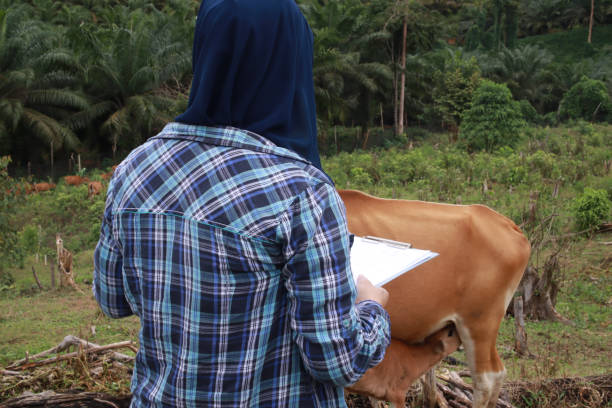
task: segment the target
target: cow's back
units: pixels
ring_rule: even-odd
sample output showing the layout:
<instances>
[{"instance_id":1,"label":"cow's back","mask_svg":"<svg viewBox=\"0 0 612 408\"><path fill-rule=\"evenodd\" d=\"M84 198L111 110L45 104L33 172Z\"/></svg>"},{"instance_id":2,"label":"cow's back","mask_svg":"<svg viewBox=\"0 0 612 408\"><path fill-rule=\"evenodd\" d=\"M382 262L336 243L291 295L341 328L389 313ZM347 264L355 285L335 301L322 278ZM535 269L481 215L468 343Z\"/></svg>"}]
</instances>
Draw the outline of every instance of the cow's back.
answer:
<instances>
[{"instance_id":1,"label":"cow's back","mask_svg":"<svg viewBox=\"0 0 612 408\"><path fill-rule=\"evenodd\" d=\"M470 319L477 323L480 318L484 324L491 324L490 320L496 320L495 333L511 298L519 282L529 256L529 244L520 230L512 221L490 209L480 205L463 206L404 200L391 200L376 198L357 191L341 190L340 194L346 206L349 231L357 235L373 235L410 243L416 248L427 249L440 253L438 257L384 285L391 295L387 308L391 318L393 337L409 342L419 341L450 321L460 324Z\"/></svg>"}]
</instances>

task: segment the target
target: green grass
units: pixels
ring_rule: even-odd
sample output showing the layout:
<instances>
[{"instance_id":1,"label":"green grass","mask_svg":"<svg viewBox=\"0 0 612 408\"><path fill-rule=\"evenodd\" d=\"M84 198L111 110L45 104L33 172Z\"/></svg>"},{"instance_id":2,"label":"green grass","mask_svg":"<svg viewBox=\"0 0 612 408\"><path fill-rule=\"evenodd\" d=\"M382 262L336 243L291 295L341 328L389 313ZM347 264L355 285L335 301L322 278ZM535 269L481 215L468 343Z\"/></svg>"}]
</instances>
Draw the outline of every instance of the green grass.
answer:
<instances>
[{"instance_id":1,"label":"green grass","mask_svg":"<svg viewBox=\"0 0 612 408\"><path fill-rule=\"evenodd\" d=\"M136 317L121 319L111 319L102 314L91 292L91 283L93 266L92 249L75 254L74 258L76 282L84 294L80 294L71 288L58 288L52 290L49 268L41 260L38 264L33 256L28 257L23 268L16 268L11 271L16 281L13 292L0 297L0 366L6 365L10 362L24 357L26 352L32 355L57 345L67 335L71 334L99 344L130 340L136 341L140 323ZM44 290L38 290L31 269L33 265ZM56 286L60 280L56 271ZM95 336L91 330L91 326L95 326Z\"/></svg>"},{"instance_id":2,"label":"green grass","mask_svg":"<svg viewBox=\"0 0 612 408\"><path fill-rule=\"evenodd\" d=\"M605 54L609 55L612 51L612 25L605 25L593 27L592 44L587 44L588 28L576 28L572 30L547 34L532 36L518 40L518 45L529 44L534 44L546 49L551 52L557 62L564 63L573 63L581 61L587 58L601 56Z\"/></svg>"}]
</instances>

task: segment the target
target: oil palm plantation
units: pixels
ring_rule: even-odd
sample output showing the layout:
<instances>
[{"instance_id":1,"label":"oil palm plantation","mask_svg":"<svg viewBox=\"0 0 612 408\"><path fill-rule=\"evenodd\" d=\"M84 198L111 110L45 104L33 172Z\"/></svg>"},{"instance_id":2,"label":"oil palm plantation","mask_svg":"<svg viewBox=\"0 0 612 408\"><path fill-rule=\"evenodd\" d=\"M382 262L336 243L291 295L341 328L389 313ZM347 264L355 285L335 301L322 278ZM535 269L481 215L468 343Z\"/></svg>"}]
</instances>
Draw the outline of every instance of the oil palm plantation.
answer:
<instances>
[{"instance_id":1,"label":"oil palm plantation","mask_svg":"<svg viewBox=\"0 0 612 408\"><path fill-rule=\"evenodd\" d=\"M372 23L370 6L354 1L324 0L303 2L302 7L314 32L314 67L313 71L318 108L321 116L330 122L345 122L351 114L359 111L359 118L369 122L372 115L366 105L374 95L382 99L382 90L390 86L392 76L390 68L384 64L368 57L368 47L377 42L381 45L380 40L388 38L390 34L381 30Z\"/></svg>"},{"instance_id":2,"label":"oil palm plantation","mask_svg":"<svg viewBox=\"0 0 612 408\"><path fill-rule=\"evenodd\" d=\"M186 42L171 42L172 35L166 32L167 28L157 15L126 11L127 19L123 27L107 28L102 29L91 26L83 30L90 53L87 64L85 91L90 97L91 105L87 110L71 119L74 127L89 127L90 133L95 138L98 134L98 129L110 144L114 156L118 150L128 150L139 144L171 119L174 105L186 97L176 93L190 69L190 50ZM171 89L165 85L170 83L176 85Z\"/></svg>"},{"instance_id":3,"label":"oil palm plantation","mask_svg":"<svg viewBox=\"0 0 612 408\"><path fill-rule=\"evenodd\" d=\"M534 45L525 45L511 49L505 48L498 53L488 58L481 57L481 66L484 76L491 78L499 82L506 83L516 100L526 99L534 106L543 106L550 83L549 67L553 59L551 54L547 51Z\"/></svg>"},{"instance_id":4,"label":"oil palm plantation","mask_svg":"<svg viewBox=\"0 0 612 408\"><path fill-rule=\"evenodd\" d=\"M66 121L74 113L87 107L87 101L75 89L79 66L70 51L54 47L55 34L50 28L37 21L28 19L17 9L8 11L4 10L0 11L0 152L5 153L12 152L18 160L40 160L41 154L53 165L54 153L61 149L74 149L79 142L73 130ZM40 147L44 148L47 153L41 151Z\"/></svg>"}]
</instances>

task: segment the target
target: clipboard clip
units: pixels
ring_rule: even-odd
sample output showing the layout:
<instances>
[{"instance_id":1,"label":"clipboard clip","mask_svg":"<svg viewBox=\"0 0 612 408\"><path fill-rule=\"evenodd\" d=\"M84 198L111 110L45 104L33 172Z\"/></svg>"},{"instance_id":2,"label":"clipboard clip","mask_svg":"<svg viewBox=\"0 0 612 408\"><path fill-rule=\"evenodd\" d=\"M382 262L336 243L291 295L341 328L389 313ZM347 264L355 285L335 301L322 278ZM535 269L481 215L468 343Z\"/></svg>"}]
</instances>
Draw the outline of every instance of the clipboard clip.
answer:
<instances>
[{"instance_id":1,"label":"clipboard clip","mask_svg":"<svg viewBox=\"0 0 612 408\"><path fill-rule=\"evenodd\" d=\"M364 240L369 241L373 243L381 243L400 249L407 249L412 247L412 244L404 242L396 241L388 239L378 237L370 236L364 236L363 238Z\"/></svg>"}]
</instances>

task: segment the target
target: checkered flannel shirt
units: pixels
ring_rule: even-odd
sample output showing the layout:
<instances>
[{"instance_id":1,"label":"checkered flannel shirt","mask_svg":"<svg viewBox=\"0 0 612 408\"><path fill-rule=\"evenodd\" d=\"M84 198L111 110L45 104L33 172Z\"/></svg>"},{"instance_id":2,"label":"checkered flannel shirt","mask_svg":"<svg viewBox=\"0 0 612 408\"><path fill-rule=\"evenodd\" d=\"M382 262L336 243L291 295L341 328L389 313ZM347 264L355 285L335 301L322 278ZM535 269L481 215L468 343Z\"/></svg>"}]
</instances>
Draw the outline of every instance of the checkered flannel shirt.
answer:
<instances>
[{"instance_id":1,"label":"checkered flannel shirt","mask_svg":"<svg viewBox=\"0 0 612 408\"><path fill-rule=\"evenodd\" d=\"M345 406L342 387L357 381L366 369L381 361L390 339L389 317L379 304L369 301L354 305L356 292L349 261L349 239L343 203L324 174L299 156L255 134L233 128L203 127L172 123L135 150L117 168L109 186L100 239L94 254L94 294L105 314L115 318L136 314L140 319L139 348L132 380L132 407L332 407Z\"/></svg>"}]
</instances>

